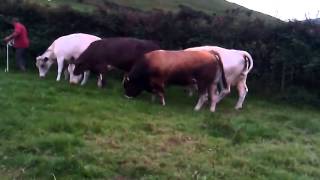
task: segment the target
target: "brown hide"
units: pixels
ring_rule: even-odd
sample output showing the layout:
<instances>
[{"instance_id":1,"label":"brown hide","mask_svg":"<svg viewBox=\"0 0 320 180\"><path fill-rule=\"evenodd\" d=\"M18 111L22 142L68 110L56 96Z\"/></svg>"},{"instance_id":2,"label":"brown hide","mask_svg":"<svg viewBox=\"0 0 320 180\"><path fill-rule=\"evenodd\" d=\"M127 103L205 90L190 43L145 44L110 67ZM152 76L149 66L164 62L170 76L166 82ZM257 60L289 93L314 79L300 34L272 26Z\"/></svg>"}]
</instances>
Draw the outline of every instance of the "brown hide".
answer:
<instances>
[{"instance_id":1,"label":"brown hide","mask_svg":"<svg viewBox=\"0 0 320 180\"><path fill-rule=\"evenodd\" d=\"M143 55L148 52L159 49L158 45L151 41L146 40L142 40L134 38L104 38L106 39L99 40L92 43L90 45L80 56L75 62L75 67L74 74L77 75L82 73L83 71L88 70L100 74L104 74L110 66L124 71L128 73L137 60L140 60Z\"/></svg>"},{"instance_id":2,"label":"brown hide","mask_svg":"<svg viewBox=\"0 0 320 180\"><path fill-rule=\"evenodd\" d=\"M216 73L221 67L217 57L211 53L203 51L168 51L158 50L145 54L145 55L143 60L136 64L130 72L127 79L124 84L127 96L137 96L141 91L146 90L154 93L160 96L164 94L164 87L170 84L186 86L196 83L199 89L199 93L204 93L215 80L216 78Z\"/></svg>"}]
</instances>

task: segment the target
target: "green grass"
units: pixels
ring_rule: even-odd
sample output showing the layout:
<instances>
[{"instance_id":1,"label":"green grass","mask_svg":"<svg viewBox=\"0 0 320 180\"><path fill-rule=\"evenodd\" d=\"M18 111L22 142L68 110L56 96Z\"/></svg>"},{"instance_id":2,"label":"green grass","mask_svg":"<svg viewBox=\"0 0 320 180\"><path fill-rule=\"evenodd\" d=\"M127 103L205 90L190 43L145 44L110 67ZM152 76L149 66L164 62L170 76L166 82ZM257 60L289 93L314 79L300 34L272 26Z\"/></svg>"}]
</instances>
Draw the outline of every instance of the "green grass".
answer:
<instances>
[{"instance_id":1,"label":"green grass","mask_svg":"<svg viewBox=\"0 0 320 180\"><path fill-rule=\"evenodd\" d=\"M149 94L145 94L135 99L129 100L124 98L119 77L110 78L106 89L98 89L93 79L85 87L73 86L64 81L59 83L55 82L54 72L45 79L40 80L35 72L24 74L11 72L7 74L0 72L0 171L1 179L66 179L110 179L114 178L135 179L279 179L320 179L320 111L307 107L294 107L284 104L274 103L262 98L257 97L253 91L249 93L244 110L240 111L232 110L235 103L235 96L227 97L218 107L216 113L210 113L207 107L199 112L194 112L193 107L197 98L188 98L182 89L174 87L168 89L167 96L167 107L162 107L156 103L152 103Z\"/></svg>"}]
</instances>

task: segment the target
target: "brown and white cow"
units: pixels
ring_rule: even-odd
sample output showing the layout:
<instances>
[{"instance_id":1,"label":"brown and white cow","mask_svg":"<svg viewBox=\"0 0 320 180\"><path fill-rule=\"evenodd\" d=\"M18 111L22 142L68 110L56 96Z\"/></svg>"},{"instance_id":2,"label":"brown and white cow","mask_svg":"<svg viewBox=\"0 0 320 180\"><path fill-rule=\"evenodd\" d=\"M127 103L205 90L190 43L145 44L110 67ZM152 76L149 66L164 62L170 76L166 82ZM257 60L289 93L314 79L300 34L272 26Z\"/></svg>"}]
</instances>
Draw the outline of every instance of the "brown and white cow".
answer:
<instances>
[{"instance_id":1,"label":"brown and white cow","mask_svg":"<svg viewBox=\"0 0 320 180\"><path fill-rule=\"evenodd\" d=\"M221 91L219 97L219 101L225 96L230 93L231 87L232 86L236 86L238 91L239 97L235 107L235 109L241 109L247 93L248 92L248 88L246 84L247 76L253 67L253 60L251 56L248 52L239 50L227 49L221 47L215 46L202 46L200 47L189 48L185 50L188 51L213 51L218 52L220 56L223 64L224 66L224 70L228 86L225 90Z\"/></svg>"},{"instance_id":2,"label":"brown and white cow","mask_svg":"<svg viewBox=\"0 0 320 180\"><path fill-rule=\"evenodd\" d=\"M160 49L160 47L152 41L133 38L104 38L106 39L99 40L92 43L90 45L75 61L75 65L74 74L79 75L85 71L89 70L97 74L101 74L102 85L106 84L104 76L110 67L111 67L127 72L129 72L134 64L146 53L151 51Z\"/></svg>"},{"instance_id":3,"label":"brown and white cow","mask_svg":"<svg viewBox=\"0 0 320 180\"><path fill-rule=\"evenodd\" d=\"M210 111L214 113L216 104L218 102L217 85L221 80L226 87L226 82L223 69L223 65L218 54L214 52L196 51L171 51L157 50L146 54L142 60L136 63L125 79L123 84L125 89L125 95L128 97L135 97L145 90L152 93L160 98L161 104L165 105L164 91L165 86L172 84L173 85L190 86L188 85L197 84L198 88L199 96L198 102L194 109L197 111L200 110L207 98L206 96L208 92L211 102Z\"/></svg>"}]
</instances>

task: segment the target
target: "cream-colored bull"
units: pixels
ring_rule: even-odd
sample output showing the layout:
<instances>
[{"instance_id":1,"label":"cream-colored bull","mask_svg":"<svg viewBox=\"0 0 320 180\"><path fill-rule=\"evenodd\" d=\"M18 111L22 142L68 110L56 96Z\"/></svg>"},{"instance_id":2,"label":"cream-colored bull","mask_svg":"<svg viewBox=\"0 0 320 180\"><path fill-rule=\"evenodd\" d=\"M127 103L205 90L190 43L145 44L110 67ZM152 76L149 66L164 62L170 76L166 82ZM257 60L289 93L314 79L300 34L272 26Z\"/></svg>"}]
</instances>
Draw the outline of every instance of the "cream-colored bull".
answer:
<instances>
[{"instance_id":1,"label":"cream-colored bull","mask_svg":"<svg viewBox=\"0 0 320 180\"><path fill-rule=\"evenodd\" d=\"M241 109L247 93L248 92L248 88L246 84L246 81L248 73L250 72L253 67L253 60L251 56L248 52L239 50L227 49L221 47L215 46L200 46L202 47L197 47L185 49L187 51L212 51L218 52L220 56L224 67L225 75L227 81L227 85L228 85L226 89L220 92L219 97L219 101L225 96L230 93L230 90L231 86L236 86L238 91L239 96L235 109Z\"/></svg>"}]
</instances>

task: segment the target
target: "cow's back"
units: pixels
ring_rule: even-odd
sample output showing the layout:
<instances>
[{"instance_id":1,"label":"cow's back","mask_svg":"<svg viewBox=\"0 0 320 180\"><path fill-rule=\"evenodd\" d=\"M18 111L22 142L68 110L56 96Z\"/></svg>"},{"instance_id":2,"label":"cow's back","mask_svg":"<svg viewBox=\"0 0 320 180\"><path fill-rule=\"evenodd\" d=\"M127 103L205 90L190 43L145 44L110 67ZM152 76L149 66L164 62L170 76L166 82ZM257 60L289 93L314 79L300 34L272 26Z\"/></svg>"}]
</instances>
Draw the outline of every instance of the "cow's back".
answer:
<instances>
[{"instance_id":1,"label":"cow's back","mask_svg":"<svg viewBox=\"0 0 320 180\"><path fill-rule=\"evenodd\" d=\"M81 55L81 62L88 61L88 60L92 63L97 65L102 64L107 64L113 66L117 68L125 71L129 71L135 62L141 59L144 54L154 50L159 49L159 46L152 42L153 41L134 39L136 38L107 38L97 41L93 42L84 53L86 53L83 58Z\"/></svg>"},{"instance_id":2,"label":"cow's back","mask_svg":"<svg viewBox=\"0 0 320 180\"><path fill-rule=\"evenodd\" d=\"M242 72L244 71L245 65L244 53L245 51L226 49L221 47L215 46L202 46L200 47L189 48L185 50L188 51L209 51L213 50L219 53L220 56L223 63L225 75L228 83L234 85L241 77Z\"/></svg>"},{"instance_id":3,"label":"cow's back","mask_svg":"<svg viewBox=\"0 0 320 180\"><path fill-rule=\"evenodd\" d=\"M213 80L212 75L216 68L217 64L212 54L208 52L202 51L169 51L157 50L159 51L153 51L145 54L145 62L148 68L144 68L149 71L149 76L157 78L157 77L162 78L168 83L180 84L182 85L191 83L195 79L200 79L205 80L207 77L211 80Z\"/></svg>"},{"instance_id":4,"label":"cow's back","mask_svg":"<svg viewBox=\"0 0 320 180\"><path fill-rule=\"evenodd\" d=\"M157 51L153 51L146 54L145 53L145 57L149 62L151 67L154 68L159 68L167 70L184 69L193 69L198 66L200 66L204 63L211 63L213 58L211 53L204 52L198 51L200 52L173 51L170 51L158 50Z\"/></svg>"},{"instance_id":5,"label":"cow's back","mask_svg":"<svg viewBox=\"0 0 320 180\"><path fill-rule=\"evenodd\" d=\"M66 58L67 59L75 58L76 59L85 51L92 42L102 39L98 37L93 35L92 35L80 33L75 33L77 34L72 34L61 37L54 41L54 52L56 56L62 56Z\"/></svg>"}]
</instances>

